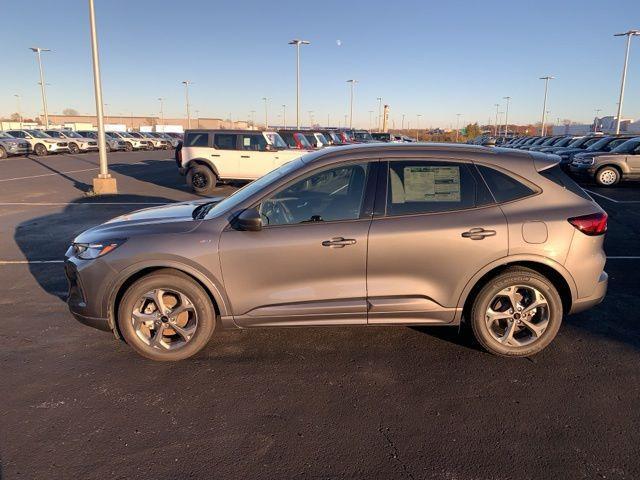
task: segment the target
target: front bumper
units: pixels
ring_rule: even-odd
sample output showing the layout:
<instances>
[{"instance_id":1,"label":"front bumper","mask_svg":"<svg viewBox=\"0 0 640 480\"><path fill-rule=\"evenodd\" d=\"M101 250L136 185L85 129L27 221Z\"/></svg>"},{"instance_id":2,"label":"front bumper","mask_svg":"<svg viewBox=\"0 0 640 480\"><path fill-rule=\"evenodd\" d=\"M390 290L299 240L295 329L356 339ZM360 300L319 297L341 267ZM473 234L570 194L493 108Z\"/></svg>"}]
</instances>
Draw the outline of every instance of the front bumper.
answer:
<instances>
[{"instance_id":1,"label":"front bumper","mask_svg":"<svg viewBox=\"0 0 640 480\"><path fill-rule=\"evenodd\" d=\"M600 275L597 285L595 288L593 293L588 297L576 299L573 303L569 314L573 314L578 313L593 307L601 303L603 300L606 294L608 286L608 275L604 270Z\"/></svg>"},{"instance_id":2,"label":"front bumper","mask_svg":"<svg viewBox=\"0 0 640 480\"><path fill-rule=\"evenodd\" d=\"M18 148L10 149L6 149L8 155L24 155L29 154L31 150L30 147L16 147Z\"/></svg>"},{"instance_id":3,"label":"front bumper","mask_svg":"<svg viewBox=\"0 0 640 480\"><path fill-rule=\"evenodd\" d=\"M593 178L595 173L595 169L594 165L585 164L581 164L571 163L568 170L570 174L575 175L573 176L585 178L589 177Z\"/></svg>"}]
</instances>

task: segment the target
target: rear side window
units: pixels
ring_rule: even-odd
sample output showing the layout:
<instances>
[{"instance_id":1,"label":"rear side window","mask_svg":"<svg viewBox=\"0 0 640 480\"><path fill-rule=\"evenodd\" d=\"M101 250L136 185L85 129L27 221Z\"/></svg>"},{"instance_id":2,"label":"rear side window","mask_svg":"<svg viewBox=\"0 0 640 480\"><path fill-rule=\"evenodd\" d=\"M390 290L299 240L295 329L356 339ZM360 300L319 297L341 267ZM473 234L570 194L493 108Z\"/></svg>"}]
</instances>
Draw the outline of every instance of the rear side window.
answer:
<instances>
[{"instance_id":1,"label":"rear side window","mask_svg":"<svg viewBox=\"0 0 640 480\"><path fill-rule=\"evenodd\" d=\"M477 166L498 204L511 201L526 197L536 193L535 190L512 177L495 169L480 165Z\"/></svg>"},{"instance_id":2,"label":"rear side window","mask_svg":"<svg viewBox=\"0 0 640 480\"><path fill-rule=\"evenodd\" d=\"M214 139L214 144L215 148L225 150L237 150L237 134L215 134Z\"/></svg>"},{"instance_id":3,"label":"rear side window","mask_svg":"<svg viewBox=\"0 0 640 480\"><path fill-rule=\"evenodd\" d=\"M399 215L442 212L472 208L476 206L476 196L477 184L467 165L448 162L410 160L406 161L389 161L387 204L387 215Z\"/></svg>"},{"instance_id":4,"label":"rear side window","mask_svg":"<svg viewBox=\"0 0 640 480\"><path fill-rule=\"evenodd\" d=\"M258 151L262 151L266 150L267 142L264 136L260 133L261 134L245 134L241 135L241 150Z\"/></svg>"},{"instance_id":5,"label":"rear side window","mask_svg":"<svg viewBox=\"0 0 640 480\"><path fill-rule=\"evenodd\" d=\"M547 179L583 198L588 200L592 200L590 196L577 184L563 172L559 165L555 165L555 166L540 172L541 175Z\"/></svg>"},{"instance_id":6,"label":"rear side window","mask_svg":"<svg viewBox=\"0 0 640 480\"><path fill-rule=\"evenodd\" d=\"M189 147L208 147L208 133L204 132L190 132L186 134L184 142L184 146Z\"/></svg>"}]
</instances>

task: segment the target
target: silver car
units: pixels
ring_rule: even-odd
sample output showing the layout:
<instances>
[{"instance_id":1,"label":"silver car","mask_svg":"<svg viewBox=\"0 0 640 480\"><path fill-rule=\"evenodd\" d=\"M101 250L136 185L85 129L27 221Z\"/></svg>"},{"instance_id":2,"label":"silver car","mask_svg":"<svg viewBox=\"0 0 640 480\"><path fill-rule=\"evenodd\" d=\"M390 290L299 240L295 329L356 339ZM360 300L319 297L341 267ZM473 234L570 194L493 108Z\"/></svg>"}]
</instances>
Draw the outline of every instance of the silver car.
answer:
<instances>
[{"instance_id":1,"label":"silver car","mask_svg":"<svg viewBox=\"0 0 640 480\"><path fill-rule=\"evenodd\" d=\"M30 152L30 145L27 141L16 138L7 133L0 131L0 160L12 155L24 155Z\"/></svg>"},{"instance_id":2,"label":"silver car","mask_svg":"<svg viewBox=\"0 0 640 480\"><path fill-rule=\"evenodd\" d=\"M67 305L79 321L122 337L137 353L155 360L179 360L192 356L207 344L217 329L288 326L393 325L469 326L482 346L494 354L511 357L531 356L549 345L559 329L563 317L601 303L608 284L603 247L608 215L579 187L561 172L556 156L471 145L377 143L320 150L283 165L226 198L211 198L142 210L119 217L84 232L75 239L66 254L66 272L70 287Z\"/></svg>"}]
</instances>

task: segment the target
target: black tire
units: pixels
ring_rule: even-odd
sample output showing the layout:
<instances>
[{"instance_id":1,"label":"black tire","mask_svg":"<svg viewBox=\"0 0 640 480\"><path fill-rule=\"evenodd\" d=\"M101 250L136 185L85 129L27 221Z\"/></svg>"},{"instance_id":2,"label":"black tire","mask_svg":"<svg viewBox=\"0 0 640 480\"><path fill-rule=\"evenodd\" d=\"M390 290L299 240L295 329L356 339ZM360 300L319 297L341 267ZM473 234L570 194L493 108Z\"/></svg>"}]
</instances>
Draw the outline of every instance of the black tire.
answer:
<instances>
[{"instance_id":1,"label":"black tire","mask_svg":"<svg viewBox=\"0 0 640 480\"><path fill-rule=\"evenodd\" d=\"M205 347L213 335L216 325L216 315L215 310L208 295L199 284L185 274L171 269L163 269L150 274L138 280L129 287L122 298L118 310L118 327L128 345L141 355L154 361L179 361L193 356ZM193 305L197 318L197 326L189 341L174 349L169 349L151 346L139 337L134 327L132 316L137 303L148 292L155 289L166 289L179 292L187 296Z\"/></svg>"},{"instance_id":2,"label":"black tire","mask_svg":"<svg viewBox=\"0 0 640 480\"><path fill-rule=\"evenodd\" d=\"M107 143L105 143L105 149L107 153L110 153L111 152L111 148L109 144Z\"/></svg>"},{"instance_id":3,"label":"black tire","mask_svg":"<svg viewBox=\"0 0 640 480\"><path fill-rule=\"evenodd\" d=\"M4 147L0 146L0 159L4 159L7 158L8 155Z\"/></svg>"},{"instance_id":4,"label":"black tire","mask_svg":"<svg viewBox=\"0 0 640 480\"><path fill-rule=\"evenodd\" d=\"M134 147L133 147L132 143L128 142L126 142L124 147L125 151L129 152L133 151Z\"/></svg>"},{"instance_id":5,"label":"black tire","mask_svg":"<svg viewBox=\"0 0 640 480\"><path fill-rule=\"evenodd\" d=\"M619 183L621 178L621 173L619 169L613 166L604 166L597 171L595 175L595 180L598 185L604 187L610 187L615 185Z\"/></svg>"},{"instance_id":6,"label":"black tire","mask_svg":"<svg viewBox=\"0 0 640 480\"><path fill-rule=\"evenodd\" d=\"M44 144L36 144L34 147L34 153L38 156L46 156L48 153L48 151Z\"/></svg>"},{"instance_id":7,"label":"black tire","mask_svg":"<svg viewBox=\"0 0 640 480\"><path fill-rule=\"evenodd\" d=\"M197 164L189 168L186 177L188 184L195 193L202 195L208 195L214 192L218 181L216 174L207 166Z\"/></svg>"},{"instance_id":8,"label":"black tire","mask_svg":"<svg viewBox=\"0 0 640 480\"><path fill-rule=\"evenodd\" d=\"M68 146L71 154L78 154L80 151L79 147L76 143L72 142L70 142Z\"/></svg>"},{"instance_id":9,"label":"black tire","mask_svg":"<svg viewBox=\"0 0 640 480\"><path fill-rule=\"evenodd\" d=\"M469 321L475 338L487 351L496 355L506 357L525 357L533 355L544 349L555 337L561 325L563 314L563 308L561 299L555 287L546 277L535 271L524 267L512 267L493 278L482 288L474 300L471 308ZM487 321L490 302L503 290L514 285L523 286L538 290L544 297L547 307L548 322L543 332L535 337L532 342L522 346L506 345L494 337ZM524 326L516 326L516 336L520 331L525 334L531 332ZM541 309L541 314L545 312Z\"/></svg>"}]
</instances>

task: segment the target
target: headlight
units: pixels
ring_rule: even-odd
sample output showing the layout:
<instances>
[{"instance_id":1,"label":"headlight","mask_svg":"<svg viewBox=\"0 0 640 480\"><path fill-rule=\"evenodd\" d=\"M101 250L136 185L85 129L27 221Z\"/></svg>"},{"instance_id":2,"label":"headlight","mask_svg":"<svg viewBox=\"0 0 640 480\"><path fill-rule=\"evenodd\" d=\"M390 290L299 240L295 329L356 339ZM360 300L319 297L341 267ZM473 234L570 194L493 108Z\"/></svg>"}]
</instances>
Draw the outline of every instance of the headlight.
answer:
<instances>
[{"instance_id":1,"label":"headlight","mask_svg":"<svg viewBox=\"0 0 640 480\"><path fill-rule=\"evenodd\" d=\"M109 241L85 244L81 243L74 243L72 246L74 253L76 257L85 260L89 260L101 257L112 251L122 244L125 240L112 240L114 241Z\"/></svg>"}]
</instances>

